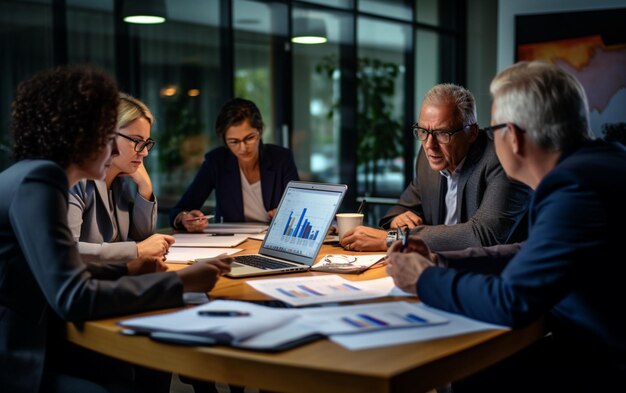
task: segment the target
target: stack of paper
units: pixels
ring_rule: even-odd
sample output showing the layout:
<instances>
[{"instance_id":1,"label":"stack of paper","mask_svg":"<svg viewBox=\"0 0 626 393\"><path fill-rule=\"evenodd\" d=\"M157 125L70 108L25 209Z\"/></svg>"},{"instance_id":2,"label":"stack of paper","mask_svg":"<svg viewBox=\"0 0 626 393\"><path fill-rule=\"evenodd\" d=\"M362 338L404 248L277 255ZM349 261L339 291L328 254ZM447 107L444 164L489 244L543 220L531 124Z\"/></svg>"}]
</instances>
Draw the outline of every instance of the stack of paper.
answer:
<instances>
[{"instance_id":1,"label":"stack of paper","mask_svg":"<svg viewBox=\"0 0 626 393\"><path fill-rule=\"evenodd\" d=\"M232 255L244 250L239 248L220 248L198 247L171 247L166 256L167 258L166 263L188 263L203 259L207 259L225 255Z\"/></svg>"},{"instance_id":2,"label":"stack of paper","mask_svg":"<svg viewBox=\"0 0 626 393\"><path fill-rule=\"evenodd\" d=\"M224 234L222 233L243 234L258 234L264 232L268 229L268 225L260 223L210 223L208 227L204 229L204 233L217 233Z\"/></svg>"},{"instance_id":3,"label":"stack of paper","mask_svg":"<svg viewBox=\"0 0 626 393\"><path fill-rule=\"evenodd\" d=\"M210 303L176 312L146 317L135 318L120 322L120 325L140 333L158 334L157 338L164 339L170 338L177 342L206 343L206 338L214 340L208 343L227 344L243 348L268 350L285 349L290 346L299 344L307 337L318 337L341 334L340 335L383 330L421 327L447 323L447 319L431 312L419 309L413 304L402 302L379 303L362 305L308 309L275 309L238 301L217 300Z\"/></svg>"},{"instance_id":4,"label":"stack of paper","mask_svg":"<svg viewBox=\"0 0 626 393\"><path fill-rule=\"evenodd\" d=\"M173 236L176 240L172 247L234 247L242 243L247 239L247 235L243 234L228 235L226 236L220 236L212 234L196 233L185 233L183 234L174 234Z\"/></svg>"}]
</instances>

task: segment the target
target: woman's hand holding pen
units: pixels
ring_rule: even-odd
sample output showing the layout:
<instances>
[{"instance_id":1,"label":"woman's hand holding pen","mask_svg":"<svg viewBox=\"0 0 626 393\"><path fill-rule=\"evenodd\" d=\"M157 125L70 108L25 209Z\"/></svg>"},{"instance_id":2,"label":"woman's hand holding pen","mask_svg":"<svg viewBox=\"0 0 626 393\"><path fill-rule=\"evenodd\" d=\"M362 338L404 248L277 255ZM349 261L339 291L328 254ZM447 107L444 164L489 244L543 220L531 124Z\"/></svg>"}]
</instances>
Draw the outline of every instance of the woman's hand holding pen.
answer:
<instances>
[{"instance_id":1,"label":"woman's hand holding pen","mask_svg":"<svg viewBox=\"0 0 626 393\"><path fill-rule=\"evenodd\" d=\"M421 275L426 268L436 265L436 255L431 253L425 242L417 236L407 236L404 246L401 241L396 241L389 249L387 255L387 273L393 278L395 285L406 292L416 294L417 292L417 283Z\"/></svg>"},{"instance_id":2,"label":"woman's hand holding pen","mask_svg":"<svg viewBox=\"0 0 626 393\"><path fill-rule=\"evenodd\" d=\"M179 276L183 284L183 290L186 292L207 292L211 290L221 276L231 271L230 265L235 259L231 257L225 256L225 257L199 261L192 265L176 272Z\"/></svg>"},{"instance_id":3,"label":"woman's hand holding pen","mask_svg":"<svg viewBox=\"0 0 626 393\"><path fill-rule=\"evenodd\" d=\"M181 212L176 219L180 222L187 232L202 232L204 228L208 227L208 219L202 211L196 209L188 212Z\"/></svg>"}]
</instances>

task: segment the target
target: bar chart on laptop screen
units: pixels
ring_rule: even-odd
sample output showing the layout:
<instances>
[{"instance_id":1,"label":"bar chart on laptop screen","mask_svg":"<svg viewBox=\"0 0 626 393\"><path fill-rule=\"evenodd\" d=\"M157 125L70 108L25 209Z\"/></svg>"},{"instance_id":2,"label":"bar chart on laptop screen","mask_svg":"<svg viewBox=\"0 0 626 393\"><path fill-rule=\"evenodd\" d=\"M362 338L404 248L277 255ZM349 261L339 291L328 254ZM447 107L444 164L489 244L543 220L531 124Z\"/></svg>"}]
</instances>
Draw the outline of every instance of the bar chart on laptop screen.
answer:
<instances>
[{"instance_id":1,"label":"bar chart on laptop screen","mask_svg":"<svg viewBox=\"0 0 626 393\"><path fill-rule=\"evenodd\" d=\"M310 192L306 190L298 190L295 192L286 194L279 213L275 218L267 242L272 248L279 248L286 251L303 255L310 255L315 252L318 244L326 235L327 226L332 217L341 194L334 192L325 193L320 191Z\"/></svg>"}]
</instances>

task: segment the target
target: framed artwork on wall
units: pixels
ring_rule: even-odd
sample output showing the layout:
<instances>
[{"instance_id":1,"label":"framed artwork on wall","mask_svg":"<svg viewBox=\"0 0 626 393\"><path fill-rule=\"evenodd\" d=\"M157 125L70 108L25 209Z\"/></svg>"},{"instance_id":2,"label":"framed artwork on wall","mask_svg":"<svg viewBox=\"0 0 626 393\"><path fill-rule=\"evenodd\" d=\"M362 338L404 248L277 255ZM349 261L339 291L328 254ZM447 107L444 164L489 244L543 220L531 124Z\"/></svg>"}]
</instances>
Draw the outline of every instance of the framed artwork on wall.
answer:
<instances>
[{"instance_id":1,"label":"framed artwork on wall","mask_svg":"<svg viewBox=\"0 0 626 393\"><path fill-rule=\"evenodd\" d=\"M529 60L541 60L558 65L576 77L585 88L589 104L591 129L598 136L612 132L618 127L626 136L626 69L626 8L601 10L525 15L517 15L515 21L516 61Z\"/></svg>"}]
</instances>

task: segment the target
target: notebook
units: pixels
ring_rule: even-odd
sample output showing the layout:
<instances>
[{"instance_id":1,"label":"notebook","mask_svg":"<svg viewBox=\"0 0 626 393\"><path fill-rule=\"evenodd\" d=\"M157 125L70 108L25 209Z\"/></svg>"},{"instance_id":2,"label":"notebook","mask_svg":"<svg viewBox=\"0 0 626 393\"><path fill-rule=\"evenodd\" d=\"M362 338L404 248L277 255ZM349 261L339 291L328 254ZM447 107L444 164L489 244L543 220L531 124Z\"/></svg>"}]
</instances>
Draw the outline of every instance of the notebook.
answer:
<instances>
[{"instance_id":1,"label":"notebook","mask_svg":"<svg viewBox=\"0 0 626 393\"><path fill-rule=\"evenodd\" d=\"M261 246L258 254L237 256L231 267L231 271L227 276L236 278L305 271L314 264L331 222L341 203L347 189L346 185L293 181L288 184Z\"/></svg>"}]
</instances>

